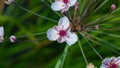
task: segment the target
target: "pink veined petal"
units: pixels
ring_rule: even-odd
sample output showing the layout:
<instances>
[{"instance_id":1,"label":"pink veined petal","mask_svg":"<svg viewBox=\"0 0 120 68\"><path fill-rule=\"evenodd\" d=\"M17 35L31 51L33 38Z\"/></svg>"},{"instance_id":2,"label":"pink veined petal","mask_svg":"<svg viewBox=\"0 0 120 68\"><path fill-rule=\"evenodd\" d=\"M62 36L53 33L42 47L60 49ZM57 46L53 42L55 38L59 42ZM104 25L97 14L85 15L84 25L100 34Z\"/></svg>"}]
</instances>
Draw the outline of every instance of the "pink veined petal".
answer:
<instances>
[{"instance_id":1,"label":"pink veined petal","mask_svg":"<svg viewBox=\"0 0 120 68\"><path fill-rule=\"evenodd\" d=\"M70 6L66 5L64 9L63 8L61 12L63 13L69 10Z\"/></svg>"},{"instance_id":2,"label":"pink veined petal","mask_svg":"<svg viewBox=\"0 0 120 68\"><path fill-rule=\"evenodd\" d=\"M65 42L65 38L64 37L60 37L57 41L59 42L57 43L61 43Z\"/></svg>"},{"instance_id":3,"label":"pink veined petal","mask_svg":"<svg viewBox=\"0 0 120 68\"><path fill-rule=\"evenodd\" d=\"M69 0L69 4L68 2L69 6L74 6L76 4L77 0Z\"/></svg>"},{"instance_id":4,"label":"pink veined petal","mask_svg":"<svg viewBox=\"0 0 120 68\"><path fill-rule=\"evenodd\" d=\"M65 30L70 26L70 22L68 18L65 16L61 18L60 19L58 25L61 26L63 26L63 30Z\"/></svg>"},{"instance_id":5,"label":"pink veined petal","mask_svg":"<svg viewBox=\"0 0 120 68\"><path fill-rule=\"evenodd\" d=\"M68 36L64 39L66 39L66 43L70 46L76 43L78 39L77 35L73 32L68 32L67 35Z\"/></svg>"},{"instance_id":6,"label":"pink veined petal","mask_svg":"<svg viewBox=\"0 0 120 68\"><path fill-rule=\"evenodd\" d=\"M51 6L52 10L57 11L59 11L65 8L65 4L63 2L57 1L53 3L52 4Z\"/></svg>"},{"instance_id":7,"label":"pink veined petal","mask_svg":"<svg viewBox=\"0 0 120 68\"><path fill-rule=\"evenodd\" d=\"M58 31L57 31L53 28L52 28L48 30L47 33L47 38L51 41L55 41L59 38Z\"/></svg>"},{"instance_id":8,"label":"pink veined petal","mask_svg":"<svg viewBox=\"0 0 120 68\"><path fill-rule=\"evenodd\" d=\"M60 32L59 31L63 29L63 26L55 26L53 27L56 31Z\"/></svg>"}]
</instances>

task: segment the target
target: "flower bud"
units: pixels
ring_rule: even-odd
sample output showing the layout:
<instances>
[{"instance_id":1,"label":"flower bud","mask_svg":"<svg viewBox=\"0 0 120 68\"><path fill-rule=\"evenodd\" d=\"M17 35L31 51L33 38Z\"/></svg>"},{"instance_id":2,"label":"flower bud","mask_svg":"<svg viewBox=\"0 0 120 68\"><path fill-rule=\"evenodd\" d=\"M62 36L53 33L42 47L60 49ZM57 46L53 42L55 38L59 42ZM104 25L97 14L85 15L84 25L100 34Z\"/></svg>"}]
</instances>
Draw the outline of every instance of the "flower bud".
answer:
<instances>
[{"instance_id":1,"label":"flower bud","mask_svg":"<svg viewBox=\"0 0 120 68\"><path fill-rule=\"evenodd\" d=\"M116 9L116 5L114 4L111 5L111 10L115 10Z\"/></svg>"},{"instance_id":2,"label":"flower bud","mask_svg":"<svg viewBox=\"0 0 120 68\"><path fill-rule=\"evenodd\" d=\"M76 12L79 8L80 3L78 2L77 1L75 8Z\"/></svg>"},{"instance_id":3,"label":"flower bud","mask_svg":"<svg viewBox=\"0 0 120 68\"><path fill-rule=\"evenodd\" d=\"M87 66L87 68L95 68L95 66L91 63L90 62Z\"/></svg>"},{"instance_id":4,"label":"flower bud","mask_svg":"<svg viewBox=\"0 0 120 68\"><path fill-rule=\"evenodd\" d=\"M9 41L13 43L16 42L17 38L13 35L12 36L11 35L9 39L11 40Z\"/></svg>"},{"instance_id":5,"label":"flower bud","mask_svg":"<svg viewBox=\"0 0 120 68\"><path fill-rule=\"evenodd\" d=\"M9 5L13 3L15 1L13 0L5 0L5 3Z\"/></svg>"},{"instance_id":6,"label":"flower bud","mask_svg":"<svg viewBox=\"0 0 120 68\"><path fill-rule=\"evenodd\" d=\"M94 29L95 27L95 30L99 30L99 25L95 25Z\"/></svg>"}]
</instances>

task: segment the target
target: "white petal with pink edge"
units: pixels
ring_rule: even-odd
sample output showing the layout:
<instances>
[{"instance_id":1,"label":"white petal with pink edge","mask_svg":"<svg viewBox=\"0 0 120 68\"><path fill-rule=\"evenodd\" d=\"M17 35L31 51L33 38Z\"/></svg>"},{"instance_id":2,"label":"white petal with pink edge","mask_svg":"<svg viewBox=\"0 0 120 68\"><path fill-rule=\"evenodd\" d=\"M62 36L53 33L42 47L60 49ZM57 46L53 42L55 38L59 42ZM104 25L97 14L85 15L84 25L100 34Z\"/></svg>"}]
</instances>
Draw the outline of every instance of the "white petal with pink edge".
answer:
<instances>
[{"instance_id":1,"label":"white petal with pink edge","mask_svg":"<svg viewBox=\"0 0 120 68\"><path fill-rule=\"evenodd\" d=\"M78 38L76 34L76 33L71 32L73 33L69 32L68 35L68 37L66 39L66 43L70 46L76 43L78 39Z\"/></svg>"},{"instance_id":2,"label":"white petal with pink edge","mask_svg":"<svg viewBox=\"0 0 120 68\"><path fill-rule=\"evenodd\" d=\"M69 4L68 2L69 6L74 6L77 2L77 0L69 0Z\"/></svg>"},{"instance_id":3,"label":"white petal with pink edge","mask_svg":"<svg viewBox=\"0 0 120 68\"><path fill-rule=\"evenodd\" d=\"M4 27L2 27L4 26L0 27L0 43L2 43L4 39Z\"/></svg>"},{"instance_id":4,"label":"white petal with pink edge","mask_svg":"<svg viewBox=\"0 0 120 68\"><path fill-rule=\"evenodd\" d=\"M70 25L70 23L69 19L65 16L61 18L60 19L58 25L64 26L63 27L63 29L67 29Z\"/></svg>"},{"instance_id":5,"label":"white petal with pink edge","mask_svg":"<svg viewBox=\"0 0 120 68\"><path fill-rule=\"evenodd\" d=\"M48 30L47 33L47 38L52 41L55 41L59 38L58 31L57 31L53 28L52 28Z\"/></svg>"},{"instance_id":6,"label":"white petal with pink edge","mask_svg":"<svg viewBox=\"0 0 120 68\"><path fill-rule=\"evenodd\" d=\"M57 11L59 11L65 8L65 4L63 2L57 1L53 3L52 4L51 6L52 10Z\"/></svg>"}]
</instances>

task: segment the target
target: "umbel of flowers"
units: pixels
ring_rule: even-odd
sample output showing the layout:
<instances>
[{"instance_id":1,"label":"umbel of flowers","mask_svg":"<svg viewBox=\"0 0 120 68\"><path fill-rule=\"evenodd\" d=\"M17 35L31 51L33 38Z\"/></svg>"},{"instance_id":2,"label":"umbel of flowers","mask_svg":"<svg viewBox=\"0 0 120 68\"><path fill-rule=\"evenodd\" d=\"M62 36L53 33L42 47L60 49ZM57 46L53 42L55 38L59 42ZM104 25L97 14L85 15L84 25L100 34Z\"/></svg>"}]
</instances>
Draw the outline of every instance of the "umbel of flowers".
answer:
<instances>
[{"instance_id":1,"label":"umbel of flowers","mask_svg":"<svg viewBox=\"0 0 120 68\"><path fill-rule=\"evenodd\" d=\"M76 17L71 19L71 18L64 15L64 16L60 18L58 24L54 26L47 31L47 38L51 41L57 41L58 43L62 43L64 42L70 46L75 44L78 40L78 37L76 33L83 30L84 32L85 26L79 23L80 21L79 16L76 15ZM75 10L76 12L79 8L79 2L76 1L78 0L55 0L55 2L53 2L51 6L52 10L57 11L61 11L61 13L64 13L68 11L71 7L75 6ZM120 57L116 58L117 57L111 57L113 58L108 58L104 59L101 66L99 67L102 68L120 68ZM1 44L4 40L4 28L2 25L0 28L0 42ZM10 42L12 42L13 43L17 41L17 40L16 36L13 35L9 37ZM95 66L91 63L85 66L88 68L95 68ZM4 2L9 5L10 4L14 2L14 0L8 0ZM112 11L116 9L116 7L114 3L113 5L112 3L111 8ZM99 25L96 25L95 28L97 30L99 29Z\"/></svg>"},{"instance_id":2,"label":"umbel of flowers","mask_svg":"<svg viewBox=\"0 0 120 68\"><path fill-rule=\"evenodd\" d=\"M60 43L66 42L67 44L71 46L72 45L76 42L77 42L78 38L77 35L73 32L71 32L70 22L68 18L65 16L63 17L59 20L59 21L58 25L53 27L54 28L50 28L47 32L47 35L48 39L52 41L56 41L56 40Z\"/></svg>"}]
</instances>

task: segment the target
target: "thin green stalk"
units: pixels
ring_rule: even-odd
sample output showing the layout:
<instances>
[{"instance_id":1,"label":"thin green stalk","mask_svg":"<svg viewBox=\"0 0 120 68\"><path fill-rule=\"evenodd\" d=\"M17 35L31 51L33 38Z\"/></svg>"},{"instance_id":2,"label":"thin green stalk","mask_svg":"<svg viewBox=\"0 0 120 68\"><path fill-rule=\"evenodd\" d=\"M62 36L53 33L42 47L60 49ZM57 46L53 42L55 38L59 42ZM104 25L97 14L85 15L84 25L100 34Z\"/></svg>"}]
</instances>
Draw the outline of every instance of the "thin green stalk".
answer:
<instances>
[{"instance_id":1,"label":"thin green stalk","mask_svg":"<svg viewBox=\"0 0 120 68\"><path fill-rule=\"evenodd\" d=\"M120 55L120 53L114 49L109 48L108 46L104 46L100 43L95 40L92 39L97 39L91 36L91 35L87 33L88 36L92 38L89 38L87 37L89 41L90 41L100 46L107 48L107 49L112 51L115 52L115 53ZM97 40L99 41L98 38Z\"/></svg>"},{"instance_id":2,"label":"thin green stalk","mask_svg":"<svg viewBox=\"0 0 120 68\"><path fill-rule=\"evenodd\" d=\"M81 4L80 15L82 15L82 13L86 4L87 0L84 0L82 6Z\"/></svg>"},{"instance_id":3,"label":"thin green stalk","mask_svg":"<svg viewBox=\"0 0 120 68\"><path fill-rule=\"evenodd\" d=\"M50 8L51 8L49 4L43 0L41 1L48 6ZM62 17L58 12L54 11L59 17ZM51 1L49 0L50 2L51 4Z\"/></svg>"},{"instance_id":4,"label":"thin green stalk","mask_svg":"<svg viewBox=\"0 0 120 68\"><path fill-rule=\"evenodd\" d=\"M33 42L43 40L47 38L45 37L43 38L42 38L34 40L21 40L23 41L18 40L15 42L22 43L27 43L25 42L29 43L27 42Z\"/></svg>"},{"instance_id":5,"label":"thin green stalk","mask_svg":"<svg viewBox=\"0 0 120 68\"><path fill-rule=\"evenodd\" d=\"M91 15L93 14L106 4L109 0L104 0L104 2L100 5L93 11Z\"/></svg>"},{"instance_id":6,"label":"thin green stalk","mask_svg":"<svg viewBox=\"0 0 120 68\"><path fill-rule=\"evenodd\" d=\"M95 36L89 34L90 36L104 43L108 45L114 49L120 50L120 48L119 48L112 44L106 41ZM119 52L119 54L120 54L120 53Z\"/></svg>"},{"instance_id":7,"label":"thin green stalk","mask_svg":"<svg viewBox=\"0 0 120 68\"><path fill-rule=\"evenodd\" d=\"M91 22L85 25L88 26L92 26L97 24L97 26L100 22L101 24L101 21L107 20L105 19L111 14L109 13L105 15Z\"/></svg>"},{"instance_id":8,"label":"thin green stalk","mask_svg":"<svg viewBox=\"0 0 120 68\"><path fill-rule=\"evenodd\" d=\"M17 36L15 37L20 38L31 36L34 36L39 35L46 34L46 32L42 32L40 33L36 33L27 35Z\"/></svg>"},{"instance_id":9,"label":"thin green stalk","mask_svg":"<svg viewBox=\"0 0 120 68\"><path fill-rule=\"evenodd\" d=\"M114 13L118 11L119 9L120 11L120 7L110 13L108 13L100 18L96 19L96 20L91 22L86 25L87 26L92 26L97 24L101 24L101 21L103 21L110 18L109 17L109 16Z\"/></svg>"},{"instance_id":10,"label":"thin green stalk","mask_svg":"<svg viewBox=\"0 0 120 68\"><path fill-rule=\"evenodd\" d=\"M104 32L99 31L89 30L90 31L97 33L99 33L107 35L114 37L116 37L120 38L120 35L111 34Z\"/></svg>"},{"instance_id":11,"label":"thin green stalk","mask_svg":"<svg viewBox=\"0 0 120 68\"><path fill-rule=\"evenodd\" d=\"M15 2L18 7L25 11L35 15L45 19L53 22L59 22L55 20L41 15L31 11L23 7L16 2Z\"/></svg>"},{"instance_id":12,"label":"thin green stalk","mask_svg":"<svg viewBox=\"0 0 120 68\"><path fill-rule=\"evenodd\" d=\"M72 21L72 18L71 13L68 9L68 14L71 21Z\"/></svg>"},{"instance_id":13,"label":"thin green stalk","mask_svg":"<svg viewBox=\"0 0 120 68\"><path fill-rule=\"evenodd\" d=\"M69 45L66 45L66 46L63 53L59 59L55 66L55 68L63 68L63 65L67 54L69 49Z\"/></svg>"},{"instance_id":14,"label":"thin green stalk","mask_svg":"<svg viewBox=\"0 0 120 68\"><path fill-rule=\"evenodd\" d=\"M90 8L93 2L93 0L89 0L88 3L87 7L84 7L85 9L81 16L80 23L84 23L84 22L87 17L89 13Z\"/></svg>"},{"instance_id":15,"label":"thin green stalk","mask_svg":"<svg viewBox=\"0 0 120 68\"><path fill-rule=\"evenodd\" d=\"M93 46L87 39L84 34L83 34L79 32L83 37L93 50L102 60L104 59L99 53L98 51L97 53L97 51Z\"/></svg>"},{"instance_id":16,"label":"thin green stalk","mask_svg":"<svg viewBox=\"0 0 120 68\"><path fill-rule=\"evenodd\" d=\"M86 65L88 65L88 61L87 60L84 52L81 44L79 39L78 38L78 43L82 54L85 61Z\"/></svg>"}]
</instances>

